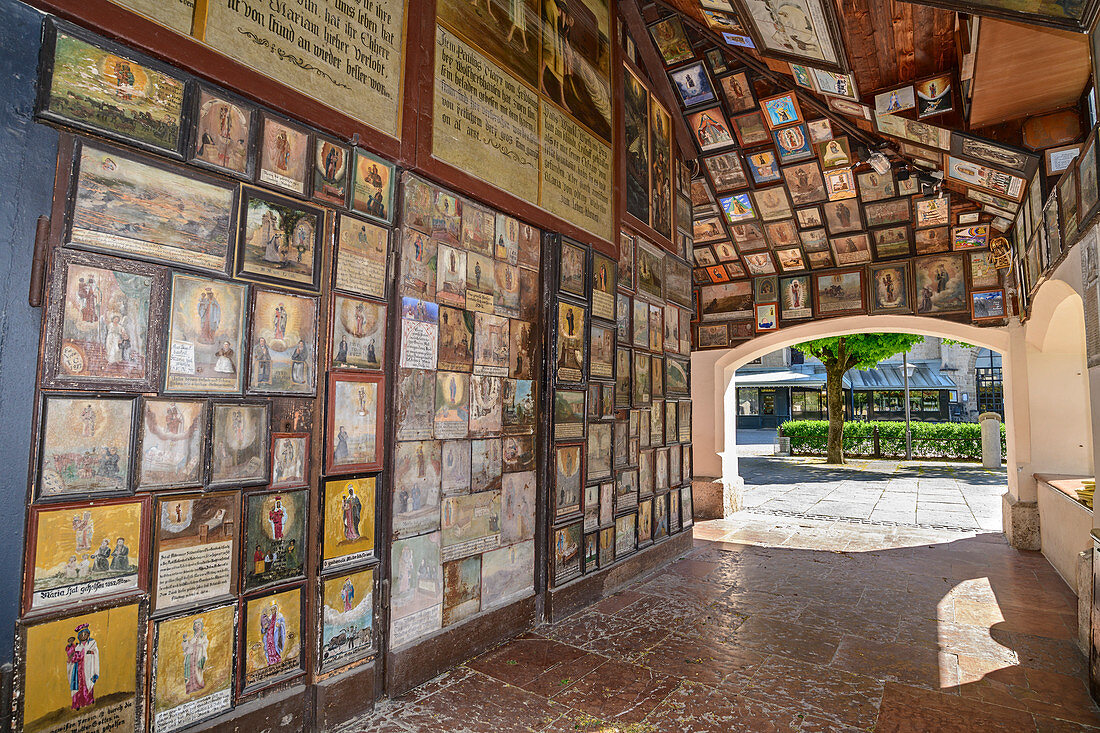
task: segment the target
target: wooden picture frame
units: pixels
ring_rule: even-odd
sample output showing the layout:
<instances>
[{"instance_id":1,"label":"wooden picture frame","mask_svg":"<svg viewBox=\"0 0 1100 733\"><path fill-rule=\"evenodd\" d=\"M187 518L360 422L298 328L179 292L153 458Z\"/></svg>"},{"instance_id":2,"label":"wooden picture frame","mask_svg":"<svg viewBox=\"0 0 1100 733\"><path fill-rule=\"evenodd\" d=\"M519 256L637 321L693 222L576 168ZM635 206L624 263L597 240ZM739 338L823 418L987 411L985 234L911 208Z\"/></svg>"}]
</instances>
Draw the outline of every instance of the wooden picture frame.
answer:
<instances>
[{"instance_id":1,"label":"wooden picture frame","mask_svg":"<svg viewBox=\"0 0 1100 733\"><path fill-rule=\"evenodd\" d=\"M970 310L971 320L976 322L1008 319L1009 314L1005 291L999 288L999 289L970 291Z\"/></svg>"},{"instance_id":2,"label":"wooden picture frame","mask_svg":"<svg viewBox=\"0 0 1100 733\"><path fill-rule=\"evenodd\" d=\"M271 446L270 451L269 486L273 489L288 489L309 486L311 475L311 434L307 432L273 432L270 434ZM301 441L293 454L287 456L286 448L293 444L289 442L280 443L280 441ZM298 465L298 470L290 474L284 473L294 465ZM288 465L288 461L294 463Z\"/></svg>"},{"instance_id":3,"label":"wooden picture frame","mask_svg":"<svg viewBox=\"0 0 1100 733\"><path fill-rule=\"evenodd\" d=\"M863 267L856 267L836 270L822 273L817 272L813 273L813 294L815 318L859 314L866 312L866 292L865 271ZM851 301L853 294L851 290L858 288L859 305L845 301ZM829 298L823 297L823 284L826 289L824 294L841 300L835 303ZM850 282L852 275L857 280L855 284ZM849 282L841 282L840 278L847 278ZM833 288L841 288L836 293Z\"/></svg>"},{"instance_id":4,"label":"wooden picture frame","mask_svg":"<svg viewBox=\"0 0 1100 733\"><path fill-rule=\"evenodd\" d=\"M268 284L313 293L320 291L322 257L327 229L325 209L258 188L242 186L239 198L238 229L233 272L235 278ZM290 277L277 274L287 271L287 267L301 271ZM284 222L289 218L293 227L293 233L287 231ZM297 249L297 259L291 253L292 249Z\"/></svg>"},{"instance_id":5,"label":"wooden picture frame","mask_svg":"<svg viewBox=\"0 0 1100 733\"><path fill-rule=\"evenodd\" d=\"M239 612L240 624L238 635L238 674L237 697L241 698L305 675L304 661L307 651L305 647L303 630L306 622L306 584L300 584L267 589L263 593L241 599ZM250 682L248 667L248 640L252 634L260 632L249 621L249 611L254 603L258 608L277 598L285 602L292 602L293 595L297 596L298 623L295 629L298 642L297 665L286 665L288 669L277 671L269 675L260 676Z\"/></svg>"},{"instance_id":6,"label":"wooden picture frame","mask_svg":"<svg viewBox=\"0 0 1100 733\"><path fill-rule=\"evenodd\" d=\"M207 488L230 488L242 486L258 486L267 484L270 478L270 448L271 402L266 400L240 399L236 400L213 400L210 405L210 426L208 432L209 457L206 484ZM255 444L259 453L255 461L249 460L240 468L251 472L229 476L226 472L229 466L219 466L217 455L220 451L239 453L243 446L237 445L242 438L233 439L232 433L237 432L246 437L249 430L260 431L250 442ZM250 412L256 409L260 412L249 417L260 422L251 426L245 425L243 415L238 426L237 416L230 416L224 428L219 429L219 416L222 410L229 410L235 408L247 408ZM221 429L230 434L222 436Z\"/></svg>"},{"instance_id":7,"label":"wooden picture frame","mask_svg":"<svg viewBox=\"0 0 1100 733\"><path fill-rule=\"evenodd\" d=\"M382 470L383 460L386 391L385 393L385 375L380 373L341 371L334 370L328 373L328 388L326 392L326 434L329 438L325 447L325 474L344 474L377 471ZM359 404L355 417L371 418L363 412L374 408L373 425L373 435L374 451L364 450L363 460L352 460L351 448L346 443L352 436L344 430L343 450L341 446L339 419L343 416L337 414L337 401L342 384L358 385L355 390ZM374 392L373 407L367 404L366 389L360 396L359 389L365 385L370 386ZM359 420L365 430L370 427L370 422Z\"/></svg>"},{"instance_id":8,"label":"wooden picture frame","mask_svg":"<svg viewBox=\"0 0 1100 733\"><path fill-rule=\"evenodd\" d=\"M171 615L223 601L236 600L239 579L240 531L242 516L242 495L240 491L230 490L221 492L204 492L168 493L154 495L150 508L152 523L152 556L149 592L153 617ZM215 574L208 575L202 589L183 587L192 592L178 595L167 588L161 593L160 581L163 575L171 573L187 576L188 570L186 563L181 567L178 560L192 546L198 555L223 560L228 566L220 578ZM175 536L162 567L160 556L164 537L171 534ZM227 541L228 547L210 548ZM172 510L179 508L178 519ZM190 539L183 533L194 532ZM196 541L192 544L185 544L189 539Z\"/></svg>"},{"instance_id":9,"label":"wooden picture frame","mask_svg":"<svg viewBox=\"0 0 1100 733\"><path fill-rule=\"evenodd\" d=\"M809 17L803 17L801 22L807 26L808 31L816 35L816 39L808 44L805 39L790 39L773 43L769 40L774 34L766 35L761 24L768 18L780 17L783 13L776 0L734 0L737 14L761 56L840 73L848 73L847 53L845 49L835 6L824 0L812 0L806 5L814 5L808 11ZM821 49L819 53L796 53L790 50L797 47Z\"/></svg>"},{"instance_id":10,"label":"wooden picture frame","mask_svg":"<svg viewBox=\"0 0 1100 733\"><path fill-rule=\"evenodd\" d=\"M311 198L325 205L344 209L347 205L351 189L350 176L352 168L352 154L349 146L331 137L315 133L310 152L308 167ZM339 160L332 159L339 152Z\"/></svg>"},{"instance_id":11,"label":"wooden picture frame","mask_svg":"<svg viewBox=\"0 0 1100 733\"><path fill-rule=\"evenodd\" d=\"M219 88L199 83L193 95L190 131L187 160L190 164L247 181L254 181L258 134L258 109L253 103ZM206 114L218 116L216 124L212 118L207 124ZM234 126L244 126L244 138L238 137L242 134Z\"/></svg>"},{"instance_id":12,"label":"wooden picture frame","mask_svg":"<svg viewBox=\"0 0 1100 733\"><path fill-rule=\"evenodd\" d=\"M209 403L204 399L165 397L144 397L141 402L135 451L135 491L164 490L178 490L202 486L204 480L209 424ZM181 430L185 430L184 435L191 434L186 440L190 443L182 458L191 476L176 480L154 479L151 476L171 473L172 468L163 466L177 451L168 450L178 443ZM160 460L162 467L160 471L154 471L151 466L146 465L145 451L147 442L164 455ZM153 405L168 404L163 415L163 430L159 424ZM185 410L181 413L179 405L184 405ZM190 425L185 424L190 415Z\"/></svg>"}]
</instances>

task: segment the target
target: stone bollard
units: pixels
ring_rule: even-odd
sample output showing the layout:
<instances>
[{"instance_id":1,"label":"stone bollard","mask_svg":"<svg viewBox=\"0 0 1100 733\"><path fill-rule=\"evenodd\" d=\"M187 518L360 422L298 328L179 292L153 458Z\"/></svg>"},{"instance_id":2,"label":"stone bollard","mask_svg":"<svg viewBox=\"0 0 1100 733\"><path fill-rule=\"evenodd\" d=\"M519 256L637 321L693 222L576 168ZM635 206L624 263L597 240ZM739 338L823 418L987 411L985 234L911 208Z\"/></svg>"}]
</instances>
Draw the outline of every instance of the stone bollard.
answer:
<instances>
[{"instance_id":1,"label":"stone bollard","mask_svg":"<svg viewBox=\"0 0 1100 733\"><path fill-rule=\"evenodd\" d=\"M1000 429L1001 419L997 413L985 412L978 417L981 428L982 452L982 463L984 468L1000 469L1001 465L1001 440Z\"/></svg>"}]
</instances>

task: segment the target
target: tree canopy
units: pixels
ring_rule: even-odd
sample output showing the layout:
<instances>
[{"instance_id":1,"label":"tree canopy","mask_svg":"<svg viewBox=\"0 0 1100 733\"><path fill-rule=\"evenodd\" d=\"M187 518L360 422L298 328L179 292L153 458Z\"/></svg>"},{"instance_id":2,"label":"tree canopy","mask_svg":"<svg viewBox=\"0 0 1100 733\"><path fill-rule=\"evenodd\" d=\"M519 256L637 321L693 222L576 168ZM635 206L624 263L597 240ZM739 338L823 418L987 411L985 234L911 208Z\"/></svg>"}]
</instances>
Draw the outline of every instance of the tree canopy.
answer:
<instances>
[{"instance_id":1,"label":"tree canopy","mask_svg":"<svg viewBox=\"0 0 1100 733\"><path fill-rule=\"evenodd\" d=\"M881 361L897 354L907 351L915 345L923 342L924 337L920 335L893 333L869 333L826 338L803 342L795 347L804 353L818 359L828 366L835 364L844 372L854 368L861 369L871 369Z\"/></svg>"}]
</instances>

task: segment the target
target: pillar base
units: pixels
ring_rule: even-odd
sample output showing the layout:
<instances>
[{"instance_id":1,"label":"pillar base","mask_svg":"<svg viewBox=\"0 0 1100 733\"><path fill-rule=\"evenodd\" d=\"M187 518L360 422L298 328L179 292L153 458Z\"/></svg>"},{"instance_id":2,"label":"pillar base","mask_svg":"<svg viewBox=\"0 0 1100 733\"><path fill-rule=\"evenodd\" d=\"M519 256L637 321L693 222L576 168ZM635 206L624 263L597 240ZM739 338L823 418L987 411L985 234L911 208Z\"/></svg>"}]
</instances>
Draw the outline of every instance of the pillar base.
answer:
<instances>
[{"instance_id":1,"label":"pillar base","mask_svg":"<svg viewBox=\"0 0 1100 733\"><path fill-rule=\"evenodd\" d=\"M1024 502L1006 492L1002 497L1003 523L1006 537L1010 545L1016 549L1037 551L1041 549L1041 544L1039 528L1040 521L1037 501Z\"/></svg>"},{"instance_id":2,"label":"pillar base","mask_svg":"<svg viewBox=\"0 0 1100 733\"><path fill-rule=\"evenodd\" d=\"M1092 606L1093 600L1093 585L1092 550L1087 550L1080 553L1078 557L1076 584L1078 613L1078 645L1087 658L1089 654Z\"/></svg>"},{"instance_id":3,"label":"pillar base","mask_svg":"<svg viewBox=\"0 0 1100 733\"><path fill-rule=\"evenodd\" d=\"M703 478L695 478L692 483L693 514L696 519L720 519L729 517L744 508L744 480L739 477L731 479Z\"/></svg>"}]
</instances>

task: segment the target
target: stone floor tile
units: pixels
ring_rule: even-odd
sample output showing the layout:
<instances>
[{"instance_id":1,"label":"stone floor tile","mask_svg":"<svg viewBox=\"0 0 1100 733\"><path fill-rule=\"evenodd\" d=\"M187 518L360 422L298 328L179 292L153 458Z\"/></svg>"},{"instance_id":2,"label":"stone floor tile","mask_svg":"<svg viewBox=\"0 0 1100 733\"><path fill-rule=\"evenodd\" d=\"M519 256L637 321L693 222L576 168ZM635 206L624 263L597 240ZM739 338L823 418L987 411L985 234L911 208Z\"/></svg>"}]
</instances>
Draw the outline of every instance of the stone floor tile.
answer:
<instances>
[{"instance_id":1,"label":"stone floor tile","mask_svg":"<svg viewBox=\"0 0 1100 733\"><path fill-rule=\"evenodd\" d=\"M848 634L841 639L834 657L829 665L837 669L887 680L934 689L952 687L957 684L958 677L957 662L954 655L910 643L891 643L872 641Z\"/></svg>"},{"instance_id":2,"label":"stone floor tile","mask_svg":"<svg viewBox=\"0 0 1100 733\"><path fill-rule=\"evenodd\" d=\"M797 662L777 656L771 656L756 670L749 687L741 695L762 702L784 701L783 705L803 711L819 720L828 721L836 725L868 729L875 723L884 687L884 681L818 665Z\"/></svg>"},{"instance_id":3,"label":"stone floor tile","mask_svg":"<svg viewBox=\"0 0 1100 733\"><path fill-rule=\"evenodd\" d=\"M587 675L555 698L556 702L590 714L596 717L619 723L636 723L641 721L669 695L679 685L676 678L661 674L640 666L610 660L601 667L598 674Z\"/></svg>"},{"instance_id":4,"label":"stone floor tile","mask_svg":"<svg viewBox=\"0 0 1100 733\"><path fill-rule=\"evenodd\" d=\"M973 700L954 695L887 682L875 731L881 733L975 733L979 732L1018 733L1035 731L1035 722L1027 712L991 705L983 705Z\"/></svg>"}]
</instances>

